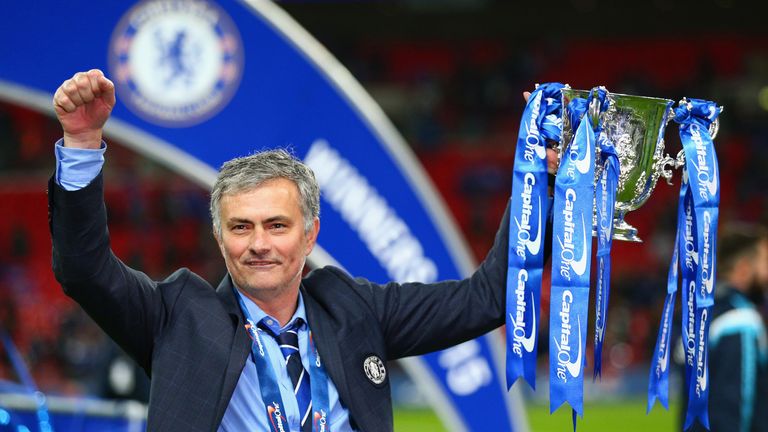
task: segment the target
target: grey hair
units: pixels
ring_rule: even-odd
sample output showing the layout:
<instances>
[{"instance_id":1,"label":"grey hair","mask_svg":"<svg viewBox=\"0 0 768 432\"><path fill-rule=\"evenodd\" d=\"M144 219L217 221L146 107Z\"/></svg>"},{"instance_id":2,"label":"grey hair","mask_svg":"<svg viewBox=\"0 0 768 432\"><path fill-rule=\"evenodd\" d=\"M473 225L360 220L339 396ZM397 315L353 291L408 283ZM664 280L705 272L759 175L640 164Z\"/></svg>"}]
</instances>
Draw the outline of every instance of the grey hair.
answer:
<instances>
[{"instance_id":1,"label":"grey hair","mask_svg":"<svg viewBox=\"0 0 768 432\"><path fill-rule=\"evenodd\" d=\"M319 187L314 174L312 170L300 160L285 150L278 149L259 152L252 155L232 159L224 163L221 168L211 193L210 210L214 232L220 238L222 234L222 230L220 214L220 203L223 196L245 192L255 188L270 180L282 178L292 181L297 186L300 199L299 203L303 218L305 234L309 232L313 225L314 219L319 217Z\"/></svg>"}]
</instances>

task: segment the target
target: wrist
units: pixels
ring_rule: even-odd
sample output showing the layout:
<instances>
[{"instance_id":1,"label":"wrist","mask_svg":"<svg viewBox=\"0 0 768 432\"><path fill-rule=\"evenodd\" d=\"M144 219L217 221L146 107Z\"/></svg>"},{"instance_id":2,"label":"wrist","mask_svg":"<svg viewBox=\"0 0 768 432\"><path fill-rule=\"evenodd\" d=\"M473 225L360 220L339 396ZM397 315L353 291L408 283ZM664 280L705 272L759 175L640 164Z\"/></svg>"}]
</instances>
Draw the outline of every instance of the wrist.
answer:
<instances>
[{"instance_id":1,"label":"wrist","mask_svg":"<svg viewBox=\"0 0 768 432\"><path fill-rule=\"evenodd\" d=\"M70 133L64 132L63 141L63 147L89 149L97 149L101 148L102 136L102 129L77 133Z\"/></svg>"}]
</instances>

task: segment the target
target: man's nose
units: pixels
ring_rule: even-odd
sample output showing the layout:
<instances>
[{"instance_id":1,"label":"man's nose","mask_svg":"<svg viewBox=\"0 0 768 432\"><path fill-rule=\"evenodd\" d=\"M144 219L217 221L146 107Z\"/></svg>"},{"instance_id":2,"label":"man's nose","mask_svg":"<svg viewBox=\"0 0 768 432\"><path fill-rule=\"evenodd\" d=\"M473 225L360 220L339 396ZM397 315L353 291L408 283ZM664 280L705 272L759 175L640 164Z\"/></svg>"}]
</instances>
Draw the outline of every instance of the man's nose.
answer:
<instances>
[{"instance_id":1,"label":"man's nose","mask_svg":"<svg viewBox=\"0 0 768 432\"><path fill-rule=\"evenodd\" d=\"M267 231L261 228L256 228L253 232L249 246L253 254L262 254L269 251L271 248L271 243Z\"/></svg>"}]
</instances>

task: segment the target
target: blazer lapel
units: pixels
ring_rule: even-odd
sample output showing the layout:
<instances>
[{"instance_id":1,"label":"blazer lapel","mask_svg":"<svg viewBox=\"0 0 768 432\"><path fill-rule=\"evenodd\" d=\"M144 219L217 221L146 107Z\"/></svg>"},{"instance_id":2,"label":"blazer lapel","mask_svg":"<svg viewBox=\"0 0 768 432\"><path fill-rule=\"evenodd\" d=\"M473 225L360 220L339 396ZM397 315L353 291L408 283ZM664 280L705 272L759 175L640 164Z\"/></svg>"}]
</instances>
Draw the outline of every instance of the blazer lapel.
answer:
<instances>
[{"instance_id":1,"label":"blazer lapel","mask_svg":"<svg viewBox=\"0 0 768 432\"><path fill-rule=\"evenodd\" d=\"M225 309L230 316L234 330L234 335L231 345L228 364L224 375L220 397L217 404L215 425L219 425L224 415L246 362L249 353L250 341L245 331L242 313L235 297L231 280L228 274L216 289L216 293Z\"/></svg>"},{"instance_id":2,"label":"blazer lapel","mask_svg":"<svg viewBox=\"0 0 768 432\"><path fill-rule=\"evenodd\" d=\"M351 405L354 403L344 369L336 331L331 325L331 320L325 316L324 310L302 285L301 289L303 296L307 317L311 331L316 334L313 338L317 341L317 349L324 367L336 388L339 394L340 398L350 410L352 412Z\"/></svg>"}]
</instances>

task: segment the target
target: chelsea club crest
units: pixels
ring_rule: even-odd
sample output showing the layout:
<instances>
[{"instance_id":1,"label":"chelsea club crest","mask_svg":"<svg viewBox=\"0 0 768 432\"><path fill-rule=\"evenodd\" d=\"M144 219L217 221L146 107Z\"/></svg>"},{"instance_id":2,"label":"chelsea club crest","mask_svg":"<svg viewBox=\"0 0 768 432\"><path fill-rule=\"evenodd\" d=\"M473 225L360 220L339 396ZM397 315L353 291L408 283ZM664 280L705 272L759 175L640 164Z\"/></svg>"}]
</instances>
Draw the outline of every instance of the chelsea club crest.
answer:
<instances>
[{"instance_id":1,"label":"chelsea club crest","mask_svg":"<svg viewBox=\"0 0 768 432\"><path fill-rule=\"evenodd\" d=\"M137 4L124 15L115 29L110 46L109 65L122 100L137 115L147 121L167 127L183 127L200 123L210 118L226 106L238 87L243 67L242 43L236 26L223 9L211 2L200 0L148 0Z\"/></svg>"}]
</instances>

